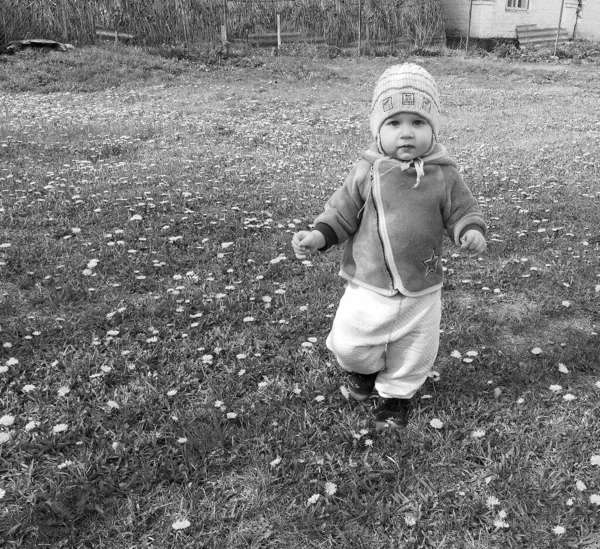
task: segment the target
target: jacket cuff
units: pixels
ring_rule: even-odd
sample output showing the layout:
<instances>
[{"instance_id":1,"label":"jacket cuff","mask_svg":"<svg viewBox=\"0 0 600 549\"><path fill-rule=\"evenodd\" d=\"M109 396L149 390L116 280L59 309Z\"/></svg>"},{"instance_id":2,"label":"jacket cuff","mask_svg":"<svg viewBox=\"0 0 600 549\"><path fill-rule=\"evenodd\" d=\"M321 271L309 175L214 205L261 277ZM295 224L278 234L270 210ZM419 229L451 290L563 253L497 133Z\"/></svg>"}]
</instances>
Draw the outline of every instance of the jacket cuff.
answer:
<instances>
[{"instance_id":1,"label":"jacket cuff","mask_svg":"<svg viewBox=\"0 0 600 549\"><path fill-rule=\"evenodd\" d=\"M322 222L316 223L315 229L323 234L326 242L324 246L317 251L325 251L338 243L338 239L336 234L334 230L327 224Z\"/></svg>"},{"instance_id":2,"label":"jacket cuff","mask_svg":"<svg viewBox=\"0 0 600 549\"><path fill-rule=\"evenodd\" d=\"M471 230L475 230L479 232L483 235L485 236L485 233L481 226L477 224L470 224L465 227L462 230L459 236L459 240L467 231Z\"/></svg>"}]
</instances>

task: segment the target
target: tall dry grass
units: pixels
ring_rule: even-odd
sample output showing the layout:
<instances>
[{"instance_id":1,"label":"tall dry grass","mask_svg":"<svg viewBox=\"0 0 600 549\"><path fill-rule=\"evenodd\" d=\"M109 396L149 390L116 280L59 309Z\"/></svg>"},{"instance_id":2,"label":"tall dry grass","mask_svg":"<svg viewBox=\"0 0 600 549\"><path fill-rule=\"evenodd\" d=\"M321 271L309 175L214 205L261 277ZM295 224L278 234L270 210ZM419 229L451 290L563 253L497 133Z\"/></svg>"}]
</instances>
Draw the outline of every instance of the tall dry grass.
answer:
<instances>
[{"instance_id":1,"label":"tall dry grass","mask_svg":"<svg viewBox=\"0 0 600 549\"><path fill-rule=\"evenodd\" d=\"M250 33L276 31L276 13L279 12L283 31L294 31L325 38L329 44L341 46L358 39L358 20L362 21L361 35L373 40L390 42L406 36L419 47L427 46L433 38L443 34L443 21L440 0L293 0L276 2L272 0L126 0L57 0L51 3L44 0L0 0L0 44L23 38L47 38L83 44L92 43L95 39L95 27L99 26L134 33L139 43L149 45L212 42L219 41L222 25L225 20L229 38L244 38Z\"/></svg>"}]
</instances>

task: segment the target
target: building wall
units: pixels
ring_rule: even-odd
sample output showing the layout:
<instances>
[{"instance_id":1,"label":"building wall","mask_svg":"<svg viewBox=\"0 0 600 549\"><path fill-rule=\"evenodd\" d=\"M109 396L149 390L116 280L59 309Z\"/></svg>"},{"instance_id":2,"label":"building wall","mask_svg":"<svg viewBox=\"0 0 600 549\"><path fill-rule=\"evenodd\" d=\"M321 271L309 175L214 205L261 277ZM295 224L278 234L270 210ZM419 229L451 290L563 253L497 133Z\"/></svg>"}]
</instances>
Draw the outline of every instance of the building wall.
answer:
<instances>
[{"instance_id":1,"label":"building wall","mask_svg":"<svg viewBox=\"0 0 600 549\"><path fill-rule=\"evenodd\" d=\"M562 0L529 0L529 10L507 9L507 0L472 0L472 8L470 37L475 38L516 38L515 28L519 25L535 24L540 28L557 28ZM467 36L471 0L442 0L446 24L446 31L449 36ZM577 0L565 0L561 28L566 29L571 36L575 28ZM594 4L594 8L600 9L600 0L585 0L589 4ZM596 26L600 25L597 18Z\"/></svg>"},{"instance_id":2,"label":"building wall","mask_svg":"<svg viewBox=\"0 0 600 549\"><path fill-rule=\"evenodd\" d=\"M583 0L583 4L579 19L577 26L576 38L592 40L600 40L600 0Z\"/></svg>"}]
</instances>

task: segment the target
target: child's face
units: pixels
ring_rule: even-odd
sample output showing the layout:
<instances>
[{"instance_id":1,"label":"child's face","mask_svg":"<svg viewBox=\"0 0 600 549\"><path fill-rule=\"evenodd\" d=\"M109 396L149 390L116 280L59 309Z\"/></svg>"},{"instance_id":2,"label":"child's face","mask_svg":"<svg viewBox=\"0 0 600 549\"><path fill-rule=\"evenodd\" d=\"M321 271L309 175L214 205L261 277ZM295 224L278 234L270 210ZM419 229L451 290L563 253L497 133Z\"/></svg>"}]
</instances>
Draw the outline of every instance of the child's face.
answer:
<instances>
[{"instance_id":1,"label":"child's face","mask_svg":"<svg viewBox=\"0 0 600 549\"><path fill-rule=\"evenodd\" d=\"M382 149L389 156L396 159L404 161L408 161L420 156L426 152L430 148L433 138L433 131L430 125L425 119L414 113L404 113L400 112L386 119L381 127L379 136Z\"/></svg>"}]
</instances>

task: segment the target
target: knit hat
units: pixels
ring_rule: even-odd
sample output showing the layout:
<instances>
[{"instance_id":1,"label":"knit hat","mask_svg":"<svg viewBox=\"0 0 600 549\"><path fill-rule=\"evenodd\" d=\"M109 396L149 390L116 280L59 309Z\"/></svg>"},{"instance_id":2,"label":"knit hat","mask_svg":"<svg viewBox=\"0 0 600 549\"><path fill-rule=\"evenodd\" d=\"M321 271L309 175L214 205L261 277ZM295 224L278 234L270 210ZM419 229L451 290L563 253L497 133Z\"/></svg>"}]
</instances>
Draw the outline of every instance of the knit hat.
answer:
<instances>
[{"instance_id":1,"label":"knit hat","mask_svg":"<svg viewBox=\"0 0 600 549\"><path fill-rule=\"evenodd\" d=\"M406 112L418 114L428 121L432 128L435 140L437 140L440 123L440 102L436 82L428 72L416 63L390 66L380 77L375 87L373 95L370 118L370 126L373 136L377 137L384 121L391 116L400 112Z\"/></svg>"}]
</instances>

